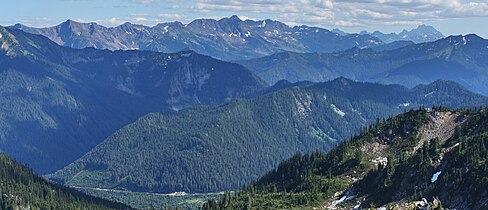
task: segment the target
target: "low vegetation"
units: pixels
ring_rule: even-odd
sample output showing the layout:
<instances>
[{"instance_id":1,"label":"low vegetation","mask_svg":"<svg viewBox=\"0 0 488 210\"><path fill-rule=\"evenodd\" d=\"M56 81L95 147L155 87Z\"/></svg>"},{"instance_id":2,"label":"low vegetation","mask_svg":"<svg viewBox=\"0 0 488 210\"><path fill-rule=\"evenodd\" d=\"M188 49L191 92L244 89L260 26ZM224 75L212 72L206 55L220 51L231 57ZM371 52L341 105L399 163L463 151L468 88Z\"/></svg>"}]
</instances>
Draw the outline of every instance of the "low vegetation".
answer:
<instances>
[{"instance_id":1,"label":"low vegetation","mask_svg":"<svg viewBox=\"0 0 488 210\"><path fill-rule=\"evenodd\" d=\"M488 110L450 110L444 107L415 110L381 122L348 141L344 142L327 154L320 152L303 155L299 154L281 164L277 169L270 172L253 184L234 194L226 193L219 201L211 200L204 205L203 209L287 209L325 206L331 208L340 208L349 209L355 207L368 208L372 206L381 206L404 209L424 202L415 202L424 199L439 198L427 205L461 209L486 209L488 197L488 149ZM450 130L444 128L455 128Z\"/></svg>"}]
</instances>

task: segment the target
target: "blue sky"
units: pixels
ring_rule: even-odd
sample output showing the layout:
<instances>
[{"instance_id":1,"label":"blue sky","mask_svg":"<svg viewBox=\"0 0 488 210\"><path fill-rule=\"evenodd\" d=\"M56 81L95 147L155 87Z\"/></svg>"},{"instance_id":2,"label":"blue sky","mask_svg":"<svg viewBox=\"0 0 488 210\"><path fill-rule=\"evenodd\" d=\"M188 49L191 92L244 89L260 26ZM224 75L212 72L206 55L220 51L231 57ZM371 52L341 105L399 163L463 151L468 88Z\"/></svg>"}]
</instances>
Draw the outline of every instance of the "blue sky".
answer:
<instances>
[{"instance_id":1,"label":"blue sky","mask_svg":"<svg viewBox=\"0 0 488 210\"><path fill-rule=\"evenodd\" d=\"M352 32L380 30L386 32L399 32L402 28L410 29L420 24L431 24L446 35L476 33L488 39L488 0L344 0L9 0L3 2L0 14L0 25L11 25L17 23L38 27L52 26L69 19L82 22L95 22L107 26L115 26L125 22L130 22L152 26L160 22L180 21L186 23L197 18L210 18L217 19L235 14L243 18L262 20L263 19L275 19L293 25L307 25L323 27L328 29L339 28L348 32Z\"/></svg>"}]
</instances>

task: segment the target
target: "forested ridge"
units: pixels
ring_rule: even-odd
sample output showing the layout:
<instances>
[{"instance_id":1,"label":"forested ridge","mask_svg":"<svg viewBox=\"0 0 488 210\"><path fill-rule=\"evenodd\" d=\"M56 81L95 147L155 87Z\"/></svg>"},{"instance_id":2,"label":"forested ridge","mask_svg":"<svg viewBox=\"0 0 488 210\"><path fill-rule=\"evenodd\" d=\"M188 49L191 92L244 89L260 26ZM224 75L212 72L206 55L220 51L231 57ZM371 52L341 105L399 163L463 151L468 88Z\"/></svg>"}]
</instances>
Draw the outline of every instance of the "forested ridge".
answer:
<instances>
[{"instance_id":1,"label":"forested ridge","mask_svg":"<svg viewBox=\"0 0 488 210\"><path fill-rule=\"evenodd\" d=\"M118 51L98 50L91 48L77 50L60 46L43 36L30 34L19 30L0 27L0 149L13 158L27 164L40 174L51 173L78 159L112 133L124 126L151 112L167 109L179 109L198 104L219 104L236 97L243 97L247 94L267 88L267 84L251 72L240 65L221 61L189 51L169 54L143 51Z\"/></svg>"},{"instance_id":2,"label":"forested ridge","mask_svg":"<svg viewBox=\"0 0 488 210\"><path fill-rule=\"evenodd\" d=\"M4 154L0 152L0 209L10 210L17 209L88 209L133 209L125 205L95 197L86 195L76 190L46 181L45 179L37 175L30 169L11 159Z\"/></svg>"},{"instance_id":3,"label":"forested ridge","mask_svg":"<svg viewBox=\"0 0 488 210\"><path fill-rule=\"evenodd\" d=\"M379 51L369 48L362 48L358 47L347 50L330 53L309 53L283 52L255 59L238 61L242 64L253 71L267 82L273 84L280 80L287 80L291 82L306 81L321 82L340 77L345 77L360 81L378 82L385 84L399 84L409 87L413 87L419 84L424 84L439 80L449 80L457 82L472 91L487 94L488 92L487 79L488 59L488 40L474 34L451 36L435 41L408 45L391 50Z\"/></svg>"},{"instance_id":4,"label":"forested ridge","mask_svg":"<svg viewBox=\"0 0 488 210\"><path fill-rule=\"evenodd\" d=\"M281 163L279 167L237 193L225 193L219 201L210 201L203 206L204 209L285 209L322 207L346 209L357 208L384 207L398 209L415 209L423 198L433 202L424 204L434 209L445 207L459 209L486 209L488 205L488 128L488 110L453 110L443 107L436 107L432 110L421 108L387 120L382 120L376 125L362 131L360 135L342 143L328 153L319 152L307 154L298 154ZM441 124L445 127L436 127Z\"/></svg>"},{"instance_id":5,"label":"forested ridge","mask_svg":"<svg viewBox=\"0 0 488 210\"><path fill-rule=\"evenodd\" d=\"M488 104L487 97L471 93L455 83L442 81L410 89L395 85L388 86L369 83L356 82L341 78L325 83L303 83L282 85L278 87L271 87L274 91L252 99L237 99L221 105L197 107L171 112L152 113L121 129L76 162L49 176L52 180L74 186L170 193L179 191L192 192L216 192L229 189L238 189L260 177L297 152L328 151L343 140L349 138L363 127L376 122L376 119L396 115L404 110L424 105L443 104L450 107L476 107Z\"/></svg>"},{"instance_id":6,"label":"forested ridge","mask_svg":"<svg viewBox=\"0 0 488 210\"><path fill-rule=\"evenodd\" d=\"M76 49L59 46L45 37L24 32L13 27L0 29L0 150L12 158L0 154L0 192L2 209L127 209L131 207L83 194L76 189L139 207L148 204L156 208L158 204L196 206L226 189L220 200L210 200L203 205L203 209L251 209L352 208L391 207L403 209L425 204L433 208L488 209L488 172L487 167L488 110L488 97L470 91L487 93L488 41L476 35L453 36L433 42L416 44L398 43L387 46L368 35L343 35L305 26L291 28L273 20L255 32L267 34L266 30L282 26L291 31L304 30L303 49L297 52L329 52L354 44L367 47L385 47L385 51L357 48L329 53L310 53L284 52L286 45L257 53L252 45L244 55L234 48L227 52L211 52L229 58L252 58L276 52L280 53L267 57L234 63L222 61L188 50L172 53L131 50ZM110 42L112 38L83 36L104 28L93 25L68 21L57 28L65 28L72 39L71 47L80 48L92 44L90 37ZM256 25L257 21L242 21L234 16L219 21L200 20L188 25L188 29L206 32L204 25L210 23L232 33ZM161 194L174 192L203 193L191 196L194 200L157 198ZM145 27L125 24L116 30L125 34ZM332 38L338 43L316 42L314 37ZM49 181L36 175L34 171L44 174ZM173 43L179 46L165 46L180 50L181 43ZM271 88L265 81L278 82ZM244 28L228 28L234 24ZM383 85L396 82L403 85ZM133 201L134 197L148 200ZM217 43L215 50L224 46ZM27 163L33 170L20 164ZM303 82L293 83L281 79ZM183 26L175 23L169 27Z\"/></svg>"}]
</instances>

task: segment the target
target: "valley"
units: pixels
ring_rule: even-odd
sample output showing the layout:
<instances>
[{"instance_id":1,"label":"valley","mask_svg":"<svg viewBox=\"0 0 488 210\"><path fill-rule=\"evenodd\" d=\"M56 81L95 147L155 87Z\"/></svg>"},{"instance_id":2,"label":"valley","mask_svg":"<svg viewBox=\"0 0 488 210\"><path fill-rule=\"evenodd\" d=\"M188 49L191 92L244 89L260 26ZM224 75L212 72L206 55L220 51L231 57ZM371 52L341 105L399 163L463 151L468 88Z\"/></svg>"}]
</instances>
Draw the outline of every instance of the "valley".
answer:
<instances>
[{"instance_id":1,"label":"valley","mask_svg":"<svg viewBox=\"0 0 488 210\"><path fill-rule=\"evenodd\" d=\"M15 159L28 164L38 172L45 174L59 169L80 157L112 133L148 113L163 110L176 110L199 104L218 104L235 97L243 97L256 91L265 89L268 85L250 71L239 65L225 62L191 52L168 54L139 51L120 51L114 52L91 49L76 50L59 46L42 36L29 34L13 29L0 28L2 49L0 53L0 96L0 111L0 148Z\"/></svg>"},{"instance_id":2,"label":"valley","mask_svg":"<svg viewBox=\"0 0 488 210\"><path fill-rule=\"evenodd\" d=\"M63 183L69 186L123 189L134 191L168 193L183 191L188 193L217 192L229 189L237 189L260 177L286 159L298 152L328 151L344 140L359 132L361 128L370 125L379 119L398 114L405 110L425 106L430 107L436 104L441 104L452 107L477 107L488 104L488 98L467 91L462 87L453 83L440 81L426 86L421 86L411 89L393 85L387 86L370 83L361 83L343 78L324 83L292 84L288 87L251 99L238 99L221 105L190 108L174 112L166 112L152 113L119 130L81 158L63 169L47 177L52 180ZM435 95L425 96L432 91L436 91ZM410 104L406 107L401 105L406 102Z\"/></svg>"},{"instance_id":3,"label":"valley","mask_svg":"<svg viewBox=\"0 0 488 210\"><path fill-rule=\"evenodd\" d=\"M359 16L375 15L378 21L385 16L363 10L351 10L348 15L358 18L351 22L334 21L344 27L330 29L315 22L295 22L297 17L288 16L292 10L278 2L271 1L272 5L282 5L275 19L265 15L254 18L239 16L172 14L143 15L131 24L131 18L103 20L71 18L64 22L53 19L41 19L47 23L31 25L21 22L0 28L0 209L247 209L488 209L488 40L477 34L456 35L445 31L446 26L433 21L435 28L420 21L397 21L382 32L372 27L366 27ZM151 7L155 10L166 10L159 1L120 1L121 8L108 1L105 6L92 5L95 1L65 1L55 5L91 5L90 10L129 11ZM297 11L303 6L313 9L314 17L324 16L324 11L345 9L343 1L302 1L300 5L290 2ZM207 3L224 11L243 6L239 0L230 7L223 1L186 2L185 9L200 8L202 13ZM256 10L256 6L269 5L270 1L246 1L245 5ZM392 2L351 2L350 5L385 4L393 8ZM178 2L166 2L179 12ZM455 5L473 6L481 3L467 4L456 1ZM411 29L397 30L396 23ZM15 7L20 11L29 5ZM162 21L171 16L173 21Z\"/></svg>"},{"instance_id":4,"label":"valley","mask_svg":"<svg viewBox=\"0 0 488 210\"><path fill-rule=\"evenodd\" d=\"M192 194L187 194L182 192L178 193L164 194L155 193L139 192L124 191L118 190L106 189L80 188L75 188L89 195L98 197L123 203L138 209L151 208L158 209L164 207L171 208L192 209L199 209L203 204L209 200L215 199L219 199L223 193L214 193Z\"/></svg>"}]
</instances>

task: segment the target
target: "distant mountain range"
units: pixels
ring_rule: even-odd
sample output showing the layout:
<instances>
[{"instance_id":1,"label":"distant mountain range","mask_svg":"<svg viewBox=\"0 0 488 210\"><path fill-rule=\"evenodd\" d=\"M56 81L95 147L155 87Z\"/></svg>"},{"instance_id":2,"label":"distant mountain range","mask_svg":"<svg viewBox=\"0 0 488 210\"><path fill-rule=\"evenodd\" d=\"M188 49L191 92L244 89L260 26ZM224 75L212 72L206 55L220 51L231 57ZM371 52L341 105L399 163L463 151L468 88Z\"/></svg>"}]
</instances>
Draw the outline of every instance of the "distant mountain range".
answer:
<instances>
[{"instance_id":1,"label":"distant mountain range","mask_svg":"<svg viewBox=\"0 0 488 210\"><path fill-rule=\"evenodd\" d=\"M349 49L354 47L365 48L374 48L382 46L390 42L402 40L420 41L416 36L420 36L427 40L434 40L443 37L437 32L423 32L423 28L434 29L425 25L410 32L406 35L400 34L403 38L381 42L382 36L375 37L381 33L377 32L370 34L348 34L316 27L302 26L291 27L278 21L270 20L255 21L251 20L242 20L236 16L218 20L208 19L197 19L188 24L178 22L164 23L151 27L126 23L117 27L109 28L93 23L80 23L70 20L53 27L45 28L34 28L19 24L12 27L31 33L43 35L60 45L79 49L89 47L113 50L131 50L135 49L170 53L188 49L223 60L243 60L261 57L285 51L300 52L331 52Z\"/></svg>"},{"instance_id":2,"label":"distant mountain range","mask_svg":"<svg viewBox=\"0 0 488 210\"><path fill-rule=\"evenodd\" d=\"M421 25L416 28L409 31L404 30L398 34L394 33L385 34L379 31L375 31L371 33L363 31L359 33L364 35L368 34L378 38L384 42L389 43L397 41L411 41L417 43L432 42L444 38L444 35L433 27L425 25Z\"/></svg>"},{"instance_id":3,"label":"distant mountain range","mask_svg":"<svg viewBox=\"0 0 488 210\"><path fill-rule=\"evenodd\" d=\"M189 51L172 54L138 51L115 51L88 49L78 50L60 46L42 36L29 34L18 29L0 28L0 149L19 161L26 163L40 173L52 172L70 163L83 155L109 135L125 125L148 113L165 109L178 109L199 104L219 104L236 97L242 97L265 89L268 85L248 70L239 65L221 61Z\"/></svg>"},{"instance_id":4,"label":"distant mountain range","mask_svg":"<svg viewBox=\"0 0 488 210\"><path fill-rule=\"evenodd\" d=\"M261 209L325 207L364 208L374 205L405 205L426 196L436 196L454 208L484 207L487 199L486 160L487 110L460 110L488 105L488 80L488 41L476 35L445 37L433 27L422 25L415 29L397 34L370 33L352 34L305 26L290 26L274 20L252 21L233 16L218 20L200 19L184 24L177 22L160 24L150 27L128 23L110 28L93 23L78 23L70 20L51 28L33 28L18 24L8 28L0 27L0 150L54 182L77 187L162 193L185 192L218 192L246 188L232 197L229 193L223 194L221 201L209 201L204 208L216 209L255 208ZM129 208L123 205L94 198L46 181L8 157L0 153L0 208L94 209ZM389 120L381 119L412 110ZM341 143L356 134L360 136Z\"/></svg>"},{"instance_id":5,"label":"distant mountain range","mask_svg":"<svg viewBox=\"0 0 488 210\"><path fill-rule=\"evenodd\" d=\"M436 80L451 80L461 84L471 90L488 96L488 47L488 40L473 34L464 36L452 36L433 42L405 46L398 49L383 51L356 48L340 52L330 53L299 53L285 52L261 58L239 62L253 71L262 78L271 84L283 79L293 82L307 80L317 82L330 80L339 77L347 77L355 80L377 82L389 84L400 84L410 87L420 84L426 84Z\"/></svg>"},{"instance_id":6,"label":"distant mountain range","mask_svg":"<svg viewBox=\"0 0 488 210\"><path fill-rule=\"evenodd\" d=\"M387 120L383 120L354 138L339 145L327 154L320 152L303 155L299 154L281 163L279 167L271 171L256 182L233 195L229 193L224 194L221 200L207 202L202 209L267 209L271 207L281 209L444 209L471 209L480 210L488 208L488 140L488 110L451 110L444 107L414 110Z\"/></svg>"},{"instance_id":7,"label":"distant mountain range","mask_svg":"<svg viewBox=\"0 0 488 210\"><path fill-rule=\"evenodd\" d=\"M396 85L384 85L356 82L343 78L324 83L299 83L293 84L283 81L268 90L271 92L249 100L239 99L221 105L198 107L172 112L160 112L147 115L117 131L81 158L63 169L48 177L52 180L71 186L114 189L123 189L164 193L183 191L188 192L212 192L238 188L251 182L277 166L279 162L290 157L297 152L327 151L340 142L358 132L360 128L375 122L379 118L395 115L407 109L438 104L454 107L475 107L488 105L488 97L475 94L452 82L440 81L425 86L421 85L411 89Z\"/></svg>"}]
</instances>

